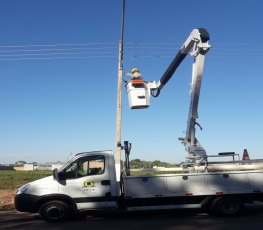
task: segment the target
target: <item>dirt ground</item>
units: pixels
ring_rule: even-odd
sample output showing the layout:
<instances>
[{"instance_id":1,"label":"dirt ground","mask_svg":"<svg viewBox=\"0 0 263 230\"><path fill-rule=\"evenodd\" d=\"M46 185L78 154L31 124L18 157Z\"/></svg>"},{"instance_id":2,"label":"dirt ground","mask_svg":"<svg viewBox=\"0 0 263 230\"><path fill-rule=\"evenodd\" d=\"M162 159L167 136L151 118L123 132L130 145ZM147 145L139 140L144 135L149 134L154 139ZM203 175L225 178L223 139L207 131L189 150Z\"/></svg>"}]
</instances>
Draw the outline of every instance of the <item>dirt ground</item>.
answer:
<instances>
[{"instance_id":1,"label":"dirt ground","mask_svg":"<svg viewBox=\"0 0 263 230\"><path fill-rule=\"evenodd\" d=\"M13 210L14 208L14 196L16 191L15 190L1 189L0 190L0 211L9 210Z\"/></svg>"}]
</instances>

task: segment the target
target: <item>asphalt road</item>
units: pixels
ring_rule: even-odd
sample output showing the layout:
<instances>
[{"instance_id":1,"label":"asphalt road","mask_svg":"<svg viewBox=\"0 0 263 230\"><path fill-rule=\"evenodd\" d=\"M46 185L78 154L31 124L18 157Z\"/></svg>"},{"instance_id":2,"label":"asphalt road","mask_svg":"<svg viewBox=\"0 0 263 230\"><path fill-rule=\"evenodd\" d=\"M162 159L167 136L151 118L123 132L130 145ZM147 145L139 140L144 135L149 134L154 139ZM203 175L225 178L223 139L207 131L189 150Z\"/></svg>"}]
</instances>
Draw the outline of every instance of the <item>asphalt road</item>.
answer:
<instances>
[{"instance_id":1,"label":"asphalt road","mask_svg":"<svg viewBox=\"0 0 263 230\"><path fill-rule=\"evenodd\" d=\"M74 229L83 230L99 230L103 229L108 230L137 230L144 229L142 230L152 229L150 230L159 229L170 230L174 229L179 230L189 230L193 229L212 230L228 230L232 229L245 230L259 230L263 229L263 205L259 206L248 206L243 216L233 217L218 217L210 216L205 213L202 213L200 209L179 209L171 211L142 212L128 213L118 213L96 214L88 215L85 219L68 221L61 223L48 223L40 219L37 214L20 213L15 211L0 212L0 229L6 230L9 229L24 229L31 230L29 229L70 230Z\"/></svg>"}]
</instances>

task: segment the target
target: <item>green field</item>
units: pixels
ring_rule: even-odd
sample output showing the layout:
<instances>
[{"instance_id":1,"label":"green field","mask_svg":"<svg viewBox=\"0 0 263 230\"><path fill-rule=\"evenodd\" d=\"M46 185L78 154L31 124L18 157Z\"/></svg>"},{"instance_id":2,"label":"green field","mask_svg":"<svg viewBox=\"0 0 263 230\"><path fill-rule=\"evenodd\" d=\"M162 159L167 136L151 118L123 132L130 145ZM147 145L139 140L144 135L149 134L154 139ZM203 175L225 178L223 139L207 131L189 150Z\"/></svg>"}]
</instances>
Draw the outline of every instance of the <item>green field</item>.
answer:
<instances>
[{"instance_id":1,"label":"green field","mask_svg":"<svg viewBox=\"0 0 263 230\"><path fill-rule=\"evenodd\" d=\"M10 171L2 171L1 169L0 174L0 189L15 189L22 185L35 180L42 178L46 176L52 175L52 171L46 170L48 171Z\"/></svg>"},{"instance_id":2,"label":"green field","mask_svg":"<svg viewBox=\"0 0 263 230\"><path fill-rule=\"evenodd\" d=\"M18 187L27 183L47 176L52 175L52 171L12 171L14 170L6 171L0 170L0 211L2 211L14 209L14 196Z\"/></svg>"}]
</instances>

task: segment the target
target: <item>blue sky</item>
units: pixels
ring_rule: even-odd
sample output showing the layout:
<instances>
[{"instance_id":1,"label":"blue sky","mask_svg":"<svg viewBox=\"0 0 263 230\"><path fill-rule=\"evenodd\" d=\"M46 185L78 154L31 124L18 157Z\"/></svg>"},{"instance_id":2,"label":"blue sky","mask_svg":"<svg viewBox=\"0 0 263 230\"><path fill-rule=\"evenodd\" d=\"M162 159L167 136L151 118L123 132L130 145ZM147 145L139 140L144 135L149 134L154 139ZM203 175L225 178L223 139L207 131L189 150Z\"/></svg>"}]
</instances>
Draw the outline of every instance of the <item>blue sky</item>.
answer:
<instances>
[{"instance_id":1,"label":"blue sky","mask_svg":"<svg viewBox=\"0 0 263 230\"><path fill-rule=\"evenodd\" d=\"M0 163L13 163L19 160L30 162L64 161L74 154L80 152L115 148L115 131L118 49L121 25L121 0L1 0L0 6ZM242 154L244 148L247 148L251 158L263 158L263 152L261 143L263 126L262 89L263 42L262 12L263 4L261 0L233 0L229 1L205 0L198 2L191 0L126 0L126 6L124 43L124 70L128 71L135 66L140 68L145 80L159 80L182 44L194 28L205 27L210 34L210 43L212 47L206 57L205 67L199 108L199 122L203 127L203 131L197 131L197 137L210 156L225 151L232 151ZM185 159L186 153L182 144L178 141L178 137L183 137L186 126L189 102L189 88L193 59L189 55L179 68L170 82L166 85L157 99L151 97L151 107L146 110L130 110L125 90L123 95L122 141L129 140L133 146L130 159L157 160L179 163Z\"/></svg>"}]
</instances>

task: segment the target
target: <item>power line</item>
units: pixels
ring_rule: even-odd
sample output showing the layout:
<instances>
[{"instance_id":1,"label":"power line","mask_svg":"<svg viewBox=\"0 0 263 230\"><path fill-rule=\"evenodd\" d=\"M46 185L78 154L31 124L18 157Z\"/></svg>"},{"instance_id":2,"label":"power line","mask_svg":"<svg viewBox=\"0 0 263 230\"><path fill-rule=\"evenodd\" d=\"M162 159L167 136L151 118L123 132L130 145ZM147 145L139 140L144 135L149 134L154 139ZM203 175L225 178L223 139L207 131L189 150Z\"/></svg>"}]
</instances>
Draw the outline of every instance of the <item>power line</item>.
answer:
<instances>
[{"instance_id":1,"label":"power line","mask_svg":"<svg viewBox=\"0 0 263 230\"><path fill-rule=\"evenodd\" d=\"M65 43L58 44L38 45L34 44L7 46L0 46L0 61L15 60L39 60L71 58L88 58L97 57L106 58L108 57L117 58L118 43L110 42L108 43L79 43L63 44ZM124 42L125 54L123 55L127 58L131 57L134 58L172 58L181 47L176 43L160 43L146 42L142 43L136 42ZM238 59L253 58L263 58L262 52L263 45L257 44L237 44L233 45L229 44L221 44L212 46L214 52L209 54L210 58L234 58Z\"/></svg>"},{"instance_id":2,"label":"power line","mask_svg":"<svg viewBox=\"0 0 263 230\"><path fill-rule=\"evenodd\" d=\"M90 55L95 54L113 54L113 52L107 52L103 51L105 52L86 52L88 53L82 52L76 52L60 53L47 53L33 54L29 53L25 54L0 54L0 57L9 57L26 56L47 56L51 55L49 56L56 55L71 55L92 54Z\"/></svg>"},{"instance_id":3,"label":"power line","mask_svg":"<svg viewBox=\"0 0 263 230\"><path fill-rule=\"evenodd\" d=\"M77 59L94 58L116 58L117 55L111 55L113 54L107 55L98 55L100 54L92 55L86 54L76 55L74 57L72 53L70 56L61 55L59 56L45 55L47 56L42 55L34 56L22 56L4 57L0 57L0 61L9 61L26 60L40 60L57 59L70 59L70 58L74 59L79 58Z\"/></svg>"},{"instance_id":4,"label":"power line","mask_svg":"<svg viewBox=\"0 0 263 230\"><path fill-rule=\"evenodd\" d=\"M3 50L5 51L0 50L0 53L4 53L21 52L40 52L45 51L43 52L48 51L62 51L79 50L91 50L108 49L106 50L111 49L116 49L116 47L83 47L81 48L59 48L53 49L55 48L47 49L28 49L30 50L24 49L8 50Z\"/></svg>"},{"instance_id":5,"label":"power line","mask_svg":"<svg viewBox=\"0 0 263 230\"><path fill-rule=\"evenodd\" d=\"M95 43L68 43L52 44L41 44L43 45L37 44L20 45L9 45L3 46L5 45L0 45L0 48L19 48L36 47L48 47L65 46L78 46L95 45L101 45L118 44L115 42L101 43L97 43L93 42Z\"/></svg>"}]
</instances>

